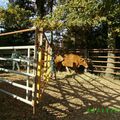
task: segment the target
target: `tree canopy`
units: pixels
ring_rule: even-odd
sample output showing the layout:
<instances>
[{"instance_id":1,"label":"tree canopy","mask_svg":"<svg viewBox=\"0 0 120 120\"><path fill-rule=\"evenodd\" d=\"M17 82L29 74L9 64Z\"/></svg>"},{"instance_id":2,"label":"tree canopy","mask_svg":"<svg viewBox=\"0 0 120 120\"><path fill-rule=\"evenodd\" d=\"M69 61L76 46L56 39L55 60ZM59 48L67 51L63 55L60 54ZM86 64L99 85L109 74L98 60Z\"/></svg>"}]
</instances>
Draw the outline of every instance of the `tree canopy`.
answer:
<instances>
[{"instance_id":1,"label":"tree canopy","mask_svg":"<svg viewBox=\"0 0 120 120\"><path fill-rule=\"evenodd\" d=\"M25 8L20 8L18 5L14 6L10 4L7 9L0 8L0 14L1 12L0 17L1 26L6 30L4 31L11 31L17 29L21 29L25 28L29 26L30 28L31 24L30 19L27 19L31 16L31 12L28 10L23 9Z\"/></svg>"},{"instance_id":2,"label":"tree canopy","mask_svg":"<svg viewBox=\"0 0 120 120\"><path fill-rule=\"evenodd\" d=\"M31 20L30 18L32 14L30 10L25 10L24 8L20 8L20 6L18 5L9 4L7 9L1 7L0 10L0 28L2 28L1 32L7 32L23 29L28 28L32 26ZM32 34L24 33L22 34L15 34L13 35L0 37L0 40L5 41L0 45L21 45L28 44L28 41L30 41L30 38Z\"/></svg>"},{"instance_id":3,"label":"tree canopy","mask_svg":"<svg viewBox=\"0 0 120 120\"><path fill-rule=\"evenodd\" d=\"M17 29L26 28L30 27L33 24L37 27L42 27L47 30L66 29L68 30L67 34L65 35L69 34L77 41L87 44L87 42L92 41L89 43L95 43L97 40L99 44L102 40L104 41L108 41L116 38L116 36L119 36L120 32L120 0L43 0L36 0L36 2L32 2L31 0L27 0L19 1L21 0L16 0L13 4L9 5L7 9L0 8L0 19L1 27L3 27L5 32L6 31L12 31ZM37 18L32 21L33 23L31 23L32 18ZM110 46L114 46L112 45L114 44L110 45L111 41L107 43L109 43ZM94 38L96 40L91 40ZM68 41L70 40L69 38Z\"/></svg>"},{"instance_id":4,"label":"tree canopy","mask_svg":"<svg viewBox=\"0 0 120 120\"><path fill-rule=\"evenodd\" d=\"M66 1L68 0L63 0L56 8L53 14L53 19L64 22L63 23L63 26L66 28L71 29L75 29L73 30L80 28L80 31L89 31L90 33L91 27L94 28L104 24L105 25L104 30L104 31L106 30L108 36L108 40L106 39L108 41L110 40L109 44L108 46L110 49L112 45L113 47L113 44L112 43L116 40L112 40L109 39L114 38L118 35L120 34L120 1L118 0L72 0ZM85 35L84 36L85 38Z\"/></svg>"}]
</instances>

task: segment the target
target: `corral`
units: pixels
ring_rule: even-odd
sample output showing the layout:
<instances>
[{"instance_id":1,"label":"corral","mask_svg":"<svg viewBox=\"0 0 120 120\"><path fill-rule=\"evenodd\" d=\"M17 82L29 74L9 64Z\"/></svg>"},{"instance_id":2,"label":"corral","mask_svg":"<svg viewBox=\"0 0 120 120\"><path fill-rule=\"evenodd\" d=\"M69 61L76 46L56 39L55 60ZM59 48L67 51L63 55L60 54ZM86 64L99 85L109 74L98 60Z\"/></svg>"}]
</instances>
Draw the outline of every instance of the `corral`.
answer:
<instances>
[{"instance_id":1,"label":"corral","mask_svg":"<svg viewBox=\"0 0 120 120\"><path fill-rule=\"evenodd\" d=\"M88 72L82 74L78 74L72 71L72 73L62 72L57 73L57 79L49 81L51 69L50 63L51 59L49 56L50 54L50 49L48 41L46 41L44 53L41 48L42 42L39 41L39 47L37 43L32 49L35 51L31 54L33 58L37 58L32 60L34 65L32 66L33 70L33 74L36 75L37 73L37 79L31 79L32 75L31 74L30 67L31 61L30 56L30 48L27 52L28 60L19 59L3 58L4 56L0 58L2 61L7 60L13 60L19 62L26 62L27 68L26 74L24 70L22 72L10 70L5 68L1 68L1 70L6 72L1 72L0 77L1 80L0 85L1 91L7 93L13 97L10 97L0 92L1 99L0 97L0 119L13 120L17 120L15 119L22 120L20 119L36 120L40 119L45 120L55 120L62 119L67 120L92 119L96 118L105 120L110 119L119 119L120 105L119 89L120 84L119 79L119 66L112 67L118 70L112 74L118 75L118 77L113 80L109 78L105 78L102 76L95 74L93 69L93 74ZM37 107L37 111L35 116L32 115L32 111L30 107L23 103L14 99L15 98L33 106L33 110L35 110L35 106ZM43 54L44 61L43 70L41 67L42 56ZM115 58L118 60L114 63L119 63L119 52ZM93 67L103 68L100 66L94 65ZM37 40L41 38L43 36L39 35ZM17 49L17 47L13 47L12 50ZM39 104L35 105L33 104L34 102ZM101 62L97 58L97 62ZM30 78L26 80L26 76ZM45 92L44 89L45 85L46 86ZM11 91L9 93L4 91ZM102 56L103 58L108 56ZM25 82L29 80L29 83ZM17 87L21 88L23 89L18 89ZM28 90L31 91L33 92L28 92ZM10 72L12 73L5 73ZM9 83L10 85L6 84ZM101 71L104 72L106 71ZM32 85L31 83L32 80ZM37 57L36 56L37 53Z\"/></svg>"},{"instance_id":2,"label":"corral","mask_svg":"<svg viewBox=\"0 0 120 120\"><path fill-rule=\"evenodd\" d=\"M0 0L0 120L119 120L120 118L120 0L53 0Z\"/></svg>"}]
</instances>

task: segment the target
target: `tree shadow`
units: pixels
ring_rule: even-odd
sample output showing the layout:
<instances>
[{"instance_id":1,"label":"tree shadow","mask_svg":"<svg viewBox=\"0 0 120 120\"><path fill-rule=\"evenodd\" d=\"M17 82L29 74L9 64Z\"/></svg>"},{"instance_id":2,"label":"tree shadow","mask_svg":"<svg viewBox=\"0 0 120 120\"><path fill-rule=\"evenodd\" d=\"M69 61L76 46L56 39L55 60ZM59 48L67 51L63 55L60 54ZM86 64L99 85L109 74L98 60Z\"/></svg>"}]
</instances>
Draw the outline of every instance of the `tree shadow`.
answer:
<instances>
[{"instance_id":1,"label":"tree shadow","mask_svg":"<svg viewBox=\"0 0 120 120\"><path fill-rule=\"evenodd\" d=\"M34 117L32 114L32 107L13 98L9 96L2 93L0 93L0 120L87 120L85 119L94 120L92 119L99 120L119 120L120 114L120 87L120 82L116 80L117 81L106 79L108 78L99 77L89 73L80 74L74 73L70 74L66 74L61 72L60 76L56 77L59 79L49 81L42 98L40 103L37 105L37 109L36 114ZM17 91L14 89L12 90L18 93L23 94L21 90ZM8 89L12 89L10 87L4 86ZM2 84L0 82L0 88ZM117 111L115 110L119 110L119 112ZM22 81L17 81L20 82Z\"/></svg>"},{"instance_id":2,"label":"tree shadow","mask_svg":"<svg viewBox=\"0 0 120 120\"><path fill-rule=\"evenodd\" d=\"M119 112L116 110L119 110L120 112L120 100L119 93L120 95L119 88L117 91L114 87L112 88L113 83L115 86L114 81L110 86L108 83L100 81L99 79L101 79L105 81L105 79L100 78L91 76L91 74L75 74L77 73L70 75L66 75L63 79L51 80L51 81L48 86L44 95L44 100L43 106L51 112L49 113L51 113L56 116L56 119L73 120L73 119L77 120L81 119L83 120L88 119L92 120L96 118L105 120L110 119L119 119ZM96 109L95 111L91 111L91 109Z\"/></svg>"}]
</instances>

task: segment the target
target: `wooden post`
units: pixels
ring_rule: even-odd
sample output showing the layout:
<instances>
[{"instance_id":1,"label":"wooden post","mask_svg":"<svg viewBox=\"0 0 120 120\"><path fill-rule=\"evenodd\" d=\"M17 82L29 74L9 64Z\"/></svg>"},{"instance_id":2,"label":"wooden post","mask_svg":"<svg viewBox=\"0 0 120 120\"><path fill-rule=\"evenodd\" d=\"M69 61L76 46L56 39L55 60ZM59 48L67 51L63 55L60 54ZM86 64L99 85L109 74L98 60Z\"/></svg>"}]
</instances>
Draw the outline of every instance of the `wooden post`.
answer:
<instances>
[{"instance_id":1,"label":"wooden post","mask_svg":"<svg viewBox=\"0 0 120 120\"><path fill-rule=\"evenodd\" d=\"M33 102L32 101L33 105L32 103L33 107L33 114L35 114L36 110L36 105L39 101L38 100L40 99L38 99L40 96L40 86L41 72L41 65L42 55L41 51L40 46L42 46L43 38L43 29L36 29L36 33L35 44L36 48L35 46L35 55L34 55L36 63L34 67L36 68L34 68L35 70L35 76L36 76L33 83L33 92L32 96Z\"/></svg>"},{"instance_id":2,"label":"wooden post","mask_svg":"<svg viewBox=\"0 0 120 120\"><path fill-rule=\"evenodd\" d=\"M43 42L43 30L42 27L39 31L38 36L38 44L37 42L38 48L38 60L37 73L37 80L38 78L37 85L37 97L38 99L37 104L41 96L41 90L40 92L41 89L40 88L41 84L40 86L41 82L42 68L42 49L40 47L42 46Z\"/></svg>"}]
</instances>

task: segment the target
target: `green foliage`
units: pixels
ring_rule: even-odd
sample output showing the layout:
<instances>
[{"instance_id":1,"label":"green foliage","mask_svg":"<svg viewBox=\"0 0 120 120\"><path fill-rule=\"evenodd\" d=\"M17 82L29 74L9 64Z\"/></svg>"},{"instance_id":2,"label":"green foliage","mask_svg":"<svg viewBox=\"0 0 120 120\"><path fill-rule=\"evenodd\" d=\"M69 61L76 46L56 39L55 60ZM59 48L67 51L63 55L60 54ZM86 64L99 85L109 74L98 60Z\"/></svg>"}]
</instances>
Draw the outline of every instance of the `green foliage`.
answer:
<instances>
[{"instance_id":1,"label":"green foliage","mask_svg":"<svg viewBox=\"0 0 120 120\"><path fill-rule=\"evenodd\" d=\"M1 14L0 15L0 22L2 26L4 26L5 31L10 31L19 29L28 28L26 27L30 26L31 22L30 22L29 18L31 14L32 13L28 10L24 10L26 9L20 8L17 4L16 6L10 5L9 5L7 9L3 9L3 8L0 9L0 13L3 13Z\"/></svg>"},{"instance_id":2,"label":"green foliage","mask_svg":"<svg viewBox=\"0 0 120 120\"><path fill-rule=\"evenodd\" d=\"M108 38L114 38L120 34L120 4L118 0L36 0L37 9L37 13L38 17L34 20L32 21L35 26L39 28L43 27L45 30L66 29L66 27L68 31L67 34L64 39L66 41L70 41L70 43L76 44L80 43L83 47L83 44L87 44L87 41L90 41L90 43L101 43L101 41L105 41L105 44L107 40L106 36L108 35ZM2 28L3 26L6 31L12 31L14 30L26 28L32 26L32 24L29 18L32 16L35 11L32 7L32 5L31 0L27 0L19 1L21 0L16 0L15 4L9 5L7 10L0 8L0 21ZM102 35L98 35L98 37L94 38L91 34L91 28L93 28L96 26L98 26L104 22L107 23L105 27ZM71 38L76 40L72 42ZM57 6L54 8L54 12L53 10L53 6ZM58 4L55 3L57 2Z\"/></svg>"},{"instance_id":3,"label":"green foliage","mask_svg":"<svg viewBox=\"0 0 120 120\"><path fill-rule=\"evenodd\" d=\"M83 39L80 41L83 42L86 38L86 41L90 40L89 35L89 28L93 28L96 26L98 26L104 22L106 22L107 23L105 28L108 35L108 39L106 39L106 41L112 38L115 38L120 32L120 4L118 0L68 0L63 0L62 3L60 3L56 9L53 14L53 18L54 20L63 21L63 27L70 29L77 28L75 29L80 28L80 32L76 34L80 34L79 38L80 36L81 38L81 31L83 33L82 36ZM93 37L94 39L92 40L91 38L91 42L96 43L98 41L97 43L102 43L100 42L104 39L103 37L104 35L97 38L97 39ZM87 33L85 32L88 31L88 35L84 33ZM77 40L78 40L78 38L74 38ZM70 35L69 33L68 37ZM73 31L72 29L71 31ZM109 42L108 43L109 45Z\"/></svg>"},{"instance_id":4,"label":"green foliage","mask_svg":"<svg viewBox=\"0 0 120 120\"><path fill-rule=\"evenodd\" d=\"M120 4L116 2L118 0L96 0L68 0L70 1L64 0L64 3L57 6L57 7L53 14L53 18L59 20L63 20L65 24L64 25L68 26L66 27L77 26L84 26L88 25L92 26L97 25L103 21L108 21L108 23L112 23L111 22L114 24L119 23L120 8Z\"/></svg>"},{"instance_id":5,"label":"green foliage","mask_svg":"<svg viewBox=\"0 0 120 120\"><path fill-rule=\"evenodd\" d=\"M26 10L23 8L21 8L17 5L9 4L7 9L1 8L0 9L0 20L1 28L3 28L3 31L1 32L7 32L23 29L31 27L32 25L30 18L31 16L31 11L27 10ZM24 33L11 35L7 36L0 37L0 42L3 42L0 44L1 46L6 45L24 45L29 44L30 38L32 35L32 31L31 33L27 34L29 33ZM4 41L4 42L1 41L5 40Z\"/></svg>"},{"instance_id":6,"label":"green foliage","mask_svg":"<svg viewBox=\"0 0 120 120\"><path fill-rule=\"evenodd\" d=\"M16 5L14 6L19 5L19 7L24 9L27 10L31 11L31 16L34 16L36 12L35 9L35 3L31 0L16 0L13 4L13 6Z\"/></svg>"},{"instance_id":7,"label":"green foliage","mask_svg":"<svg viewBox=\"0 0 120 120\"><path fill-rule=\"evenodd\" d=\"M39 18L41 17L37 17L34 21L33 19L33 23L36 27L40 28L44 28L46 30L51 30L60 29L63 23L59 21L54 21L54 20L47 17L46 17L42 19Z\"/></svg>"},{"instance_id":8,"label":"green foliage","mask_svg":"<svg viewBox=\"0 0 120 120\"><path fill-rule=\"evenodd\" d=\"M90 1L83 0L85 1L81 0L69 0L69 1L63 4L64 5L59 5L53 14L53 17L56 19L63 20L65 24L65 26L69 27L74 26L84 26L93 25L97 23L98 21L95 19L98 14L98 11L97 10L99 9L100 3L97 3L96 0L88 0Z\"/></svg>"}]
</instances>

